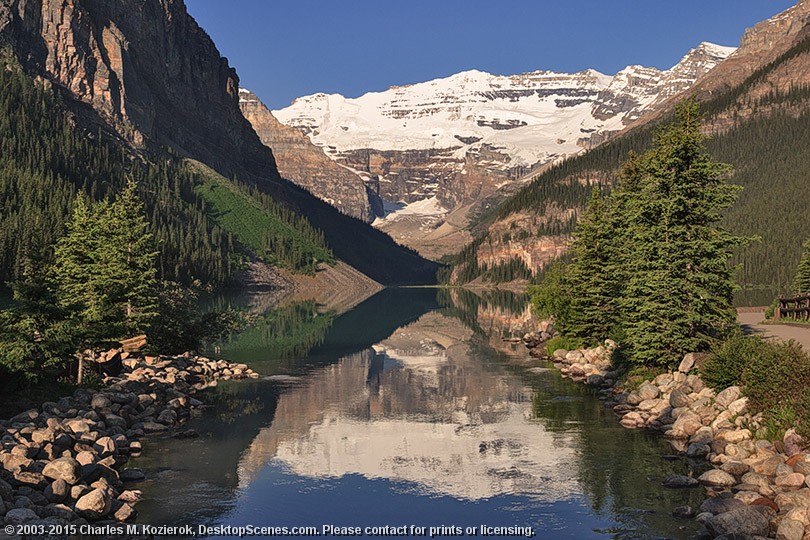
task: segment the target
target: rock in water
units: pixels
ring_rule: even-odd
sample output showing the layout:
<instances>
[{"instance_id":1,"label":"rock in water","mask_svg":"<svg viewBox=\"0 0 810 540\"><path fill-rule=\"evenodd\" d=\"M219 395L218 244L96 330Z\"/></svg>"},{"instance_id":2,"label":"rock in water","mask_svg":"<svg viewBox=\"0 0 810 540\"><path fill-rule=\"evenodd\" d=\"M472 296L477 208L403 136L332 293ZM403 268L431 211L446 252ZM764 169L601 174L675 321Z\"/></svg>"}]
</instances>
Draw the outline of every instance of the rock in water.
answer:
<instances>
[{"instance_id":1,"label":"rock in water","mask_svg":"<svg viewBox=\"0 0 810 540\"><path fill-rule=\"evenodd\" d=\"M734 486L736 483L735 477L724 471L719 469L713 469L705 473L698 478L698 481L702 484L712 487L719 487L721 488Z\"/></svg>"},{"instance_id":2,"label":"rock in water","mask_svg":"<svg viewBox=\"0 0 810 540\"><path fill-rule=\"evenodd\" d=\"M666 478L662 483L662 486L665 487L674 489L693 488L698 486L699 484L698 480L694 478L682 475L675 475Z\"/></svg>"}]
</instances>

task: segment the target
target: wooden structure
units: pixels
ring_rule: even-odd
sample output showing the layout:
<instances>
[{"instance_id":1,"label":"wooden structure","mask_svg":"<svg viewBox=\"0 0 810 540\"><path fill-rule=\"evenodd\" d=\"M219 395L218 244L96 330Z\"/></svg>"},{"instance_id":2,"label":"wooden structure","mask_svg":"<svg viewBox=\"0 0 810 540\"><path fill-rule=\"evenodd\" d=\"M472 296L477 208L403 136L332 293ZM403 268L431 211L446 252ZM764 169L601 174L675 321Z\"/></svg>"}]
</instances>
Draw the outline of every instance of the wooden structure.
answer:
<instances>
[{"instance_id":1,"label":"wooden structure","mask_svg":"<svg viewBox=\"0 0 810 540\"><path fill-rule=\"evenodd\" d=\"M774 311L774 320L779 320L784 318L788 318L806 321L810 322L810 295L789 298L779 298L778 305Z\"/></svg>"},{"instance_id":2,"label":"wooden structure","mask_svg":"<svg viewBox=\"0 0 810 540\"><path fill-rule=\"evenodd\" d=\"M147 342L146 335L141 335L120 341L123 351L132 353L140 351L145 346Z\"/></svg>"}]
</instances>

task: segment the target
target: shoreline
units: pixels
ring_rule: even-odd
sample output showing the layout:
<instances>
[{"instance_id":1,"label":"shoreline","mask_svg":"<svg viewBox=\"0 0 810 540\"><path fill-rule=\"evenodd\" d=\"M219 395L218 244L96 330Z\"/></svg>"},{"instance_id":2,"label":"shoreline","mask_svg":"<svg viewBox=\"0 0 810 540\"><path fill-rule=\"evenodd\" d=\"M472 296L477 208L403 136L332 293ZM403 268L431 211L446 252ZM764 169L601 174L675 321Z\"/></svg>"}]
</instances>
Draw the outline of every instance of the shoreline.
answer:
<instances>
[{"instance_id":1,"label":"shoreline","mask_svg":"<svg viewBox=\"0 0 810 540\"><path fill-rule=\"evenodd\" d=\"M621 368L615 369L610 359L615 344L608 339L605 345L589 349L557 350L549 357L543 349L546 341L540 337L553 335L553 328L541 324L542 332L529 333L522 339L531 356L548 360L568 379L595 388L606 405L612 408L622 426L628 429L649 429L668 439L681 458L703 460L710 469L697 478L679 475L665 478L661 489L706 489L707 498L699 508L683 507L669 509L675 517L696 520L704 525L705 533L700 538L728 538L723 535L746 535L750 538L776 538L782 540L805 540L810 537L810 464L802 439L791 430L776 444L756 436L763 433L762 415L749 413L747 400L739 387L730 387L718 393L707 387L696 372L705 355L691 353L686 355L677 371L659 375L651 381L644 381L634 390L620 388L616 385L623 372Z\"/></svg>"},{"instance_id":2,"label":"shoreline","mask_svg":"<svg viewBox=\"0 0 810 540\"><path fill-rule=\"evenodd\" d=\"M23 412L7 420L0 420L0 517L7 526L45 525L66 527L131 522L137 517L136 505L141 499L141 492L134 488L147 477L140 469L125 467L130 457L140 455L143 446L140 440L153 434L170 433L177 438L192 438L198 435L192 430L181 431L181 427L203 403L192 396L199 391L216 385L219 380L255 379L260 376L246 365L186 353L178 356L141 356L113 349L107 354L113 364L120 368L115 376L106 376L100 389L78 388L70 395ZM2 538L21 538L14 535L7 535Z\"/></svg>"}]
</instances>

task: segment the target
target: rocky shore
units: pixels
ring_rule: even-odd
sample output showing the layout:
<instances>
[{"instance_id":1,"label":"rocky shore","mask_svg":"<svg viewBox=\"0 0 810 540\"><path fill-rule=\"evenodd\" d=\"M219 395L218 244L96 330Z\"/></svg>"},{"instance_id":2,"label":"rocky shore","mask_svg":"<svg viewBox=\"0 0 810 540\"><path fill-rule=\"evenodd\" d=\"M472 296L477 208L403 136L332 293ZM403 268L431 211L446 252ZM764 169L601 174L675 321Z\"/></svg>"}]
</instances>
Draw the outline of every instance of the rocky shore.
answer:
<instances>
[{"instance_id":1,"label":"rocky shore","mask_svg":"<svg viewBox=\"0 0 810 540\"><path fill-rule=\"evenodd\" d=\"M549 358L543 345L554 333L549 323L544 321L540 331L527 334L523 340L533 357L547 357L564 376L597 389L625 427L631 429L641 428L655 430L671 441L675 449L686 458L706 460L708 470L696 478L689 476L667 477L662 488L675 489L705 488L707 498L700 508L683 507L672 509L673 515L687 519L695 518L705 526L701 538L712 539L775 538L779 540L810 540L810 465L805 441L791 430L775 443L765 439L762 416L748 411L748 401L739 387L730 387L718 393L704 384L696 371L705 355L692 353L685 356L677 371L663 374L632 389L616 386L624 370L612 365L611 358L615 344L609 340L599 347L574 350L557 349Z\"/></svg>"},{"instance_id":2,"label":"rocky shore","mask_svg":"<svg viewBox=\"0 0 810 540\"><path fill-rule=\"evenodd\" d=\"M258 374L243 365L186 354L174 357L131 355L120 350L111 350L99 359L117 375L104 376L102 389L96 390L79 388L72 395L24 412L8 420L0 421L0 520L6 525L32 525L59 526L116 523L134 520L141 493L132 486L146 477L140 469L126 467L129 458L142 452L141 439L152 434L171 434L176 437L196 437L195 432L180 427L202 403L191 396L196 392L214 385L220 380L258 378Z\"/></svg>"}]
</instances>

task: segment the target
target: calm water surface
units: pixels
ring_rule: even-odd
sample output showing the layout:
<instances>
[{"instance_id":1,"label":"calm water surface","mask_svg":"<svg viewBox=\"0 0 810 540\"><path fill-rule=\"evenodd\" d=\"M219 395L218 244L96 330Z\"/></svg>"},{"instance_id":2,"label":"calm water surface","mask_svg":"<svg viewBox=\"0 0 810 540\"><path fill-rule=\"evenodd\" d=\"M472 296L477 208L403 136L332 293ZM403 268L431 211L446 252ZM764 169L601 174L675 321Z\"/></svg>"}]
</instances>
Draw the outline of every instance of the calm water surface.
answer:
<instances>
[{"instance_id":1,"label":"calm water surface","mask_svg":"<svg viewBox=\"0 0 810 540\"><path fill-rule=\"evenodd\" d=\"M666 443L644 433L625 430L589 390L566 381L540 361L529 359L522 345L503 339L522 334L528 315L524 299L492 293L480 297L470 293L414 289L386 290L341 315L324 312L312 303L300 303L266 313L259 324L221 345L220 356L248 363L264 376L256 381L222 384L200 396L210 407L188 425L202 435L194 440L151 439L135 465L146 469L149 480L139 485L147 499L138 506L140 523L278 526L458 526L530 526L535 538L571 539L604 538L691 538L696 530L694 523L670 518L671 509L684 504L700 505L699 491L665 491L659 481L668 474L689 472L690 463L663 459L671 450Z\"/></svg>"}]
</instances>

